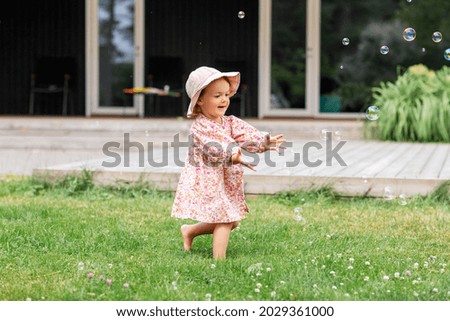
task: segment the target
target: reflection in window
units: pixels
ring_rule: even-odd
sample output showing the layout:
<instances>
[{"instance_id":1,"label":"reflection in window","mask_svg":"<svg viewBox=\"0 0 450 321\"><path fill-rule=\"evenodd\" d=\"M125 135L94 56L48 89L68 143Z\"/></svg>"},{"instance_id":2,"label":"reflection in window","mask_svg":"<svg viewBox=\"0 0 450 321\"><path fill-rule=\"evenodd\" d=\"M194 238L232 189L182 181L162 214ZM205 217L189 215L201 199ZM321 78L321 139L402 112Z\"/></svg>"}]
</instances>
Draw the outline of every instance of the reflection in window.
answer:
<instances>
[{"instance_id":1,"label":"reflection in window","mask_svg":"<svg viewBox=\"0 0 450 321\"><path fill-rule=\"evenodd\" d=\"M306 62L305 55L306 11L306 0L272 0L272 43L271 90L271 108L304 108L305 104L305 66Z\"/></svg>"},{"instance_id":2,"label":"reflection in window","mask_svg":"<svg viewBox=\"0 0 450 321\"><path fill-rule=\"evenodd\" d=\"M133 31L134 21L134 0L99 0L99 9L98 13L99 23L99 41L100 91L100 106L116 107L124 107L133 105L132 97L123 93L123 88L129 87L133 87L134 49L134 35Z\"/></svg>"},{"instance_id":3,"label":"reflection in window","mask_svg":"<svg viewBox=\"0 0 450 321\"><path fill-rule=\"evenodd\" d=\"M376 0L356 1L322 0L321 17L321 112L363 112L372 102L372 88L378 86L380 82L395 81L398 75L412 65L421 63L436 71L446 63L442 56L443 51L450 46L448 42L434 43L431 38L434 31L440 30L442 34L450 34L450 23L447 16L450 9L450 2L446 0L424 1L411 2L394 0ZM414 41L405 41L402 36L403 31L408 27L414 27L418 34ZM387 46L389 50L388 54L382 54L380 50L382 46ZM348 44L342 39L349 38Z\"/></svg>"}]
</instances>

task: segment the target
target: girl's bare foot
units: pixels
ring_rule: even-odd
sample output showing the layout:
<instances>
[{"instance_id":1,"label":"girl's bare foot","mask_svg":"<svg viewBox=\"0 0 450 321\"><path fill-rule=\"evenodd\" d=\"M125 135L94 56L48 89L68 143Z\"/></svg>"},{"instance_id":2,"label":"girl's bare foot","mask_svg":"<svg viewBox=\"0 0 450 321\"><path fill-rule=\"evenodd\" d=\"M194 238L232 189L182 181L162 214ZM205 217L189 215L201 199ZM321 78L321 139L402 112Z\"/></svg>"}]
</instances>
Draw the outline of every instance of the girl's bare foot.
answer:
<instances>
[{"instance_id":1,"label":"girl's bare foot","mask_svg":"<svg viewBox=\"0 0 450 321\"><path fill-rule=\"evenodd\" d=\"M185 224L186 225L182 225L180 229L182 235L184 246L184 251L189 251L192 246L193 239L189 234L189 225Z\"/></svg>"}]
</instances>

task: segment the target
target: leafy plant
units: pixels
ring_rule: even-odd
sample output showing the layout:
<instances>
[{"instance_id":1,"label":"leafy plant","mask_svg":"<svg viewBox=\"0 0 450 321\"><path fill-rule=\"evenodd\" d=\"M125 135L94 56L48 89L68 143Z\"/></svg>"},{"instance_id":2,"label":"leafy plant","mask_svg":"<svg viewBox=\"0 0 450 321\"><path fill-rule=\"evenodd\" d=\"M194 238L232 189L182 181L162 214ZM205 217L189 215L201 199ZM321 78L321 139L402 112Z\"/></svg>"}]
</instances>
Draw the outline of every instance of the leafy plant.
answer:
<instances>
[{"instance_id":1,"label":"leafy plant","mask_svg":"<svg viewBox=\"0 0 450 321\"><path fill-rule=\"evenodd\" d=\"M379 87L372 88L374 104L380 107L380 116L377 122L379 140L423 142L450 142L450 98L448 90L450 86L450 68L444 66L438 71L429 70L424 64L418 64L408 68L404 74L399 75L395 82L381 82Z\"/></svg>"}]
</instances>

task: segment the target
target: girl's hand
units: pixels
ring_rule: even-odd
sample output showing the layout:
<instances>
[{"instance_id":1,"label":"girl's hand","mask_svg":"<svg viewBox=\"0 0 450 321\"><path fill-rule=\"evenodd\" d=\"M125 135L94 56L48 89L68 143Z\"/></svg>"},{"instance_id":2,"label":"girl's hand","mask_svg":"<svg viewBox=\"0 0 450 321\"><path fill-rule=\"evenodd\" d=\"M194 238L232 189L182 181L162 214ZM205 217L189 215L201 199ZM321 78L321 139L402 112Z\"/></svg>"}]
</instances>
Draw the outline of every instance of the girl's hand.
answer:
<instances>
[{"instance_id":1,"label":"girl's hand","mask_svg":"<svg viewBox=\"0 0 450 321\"><path fill-rule=\"evenodd\" d=\"M246 167L256 172L257 171L253 168L257 165L253 164L252 164L246 160L242 153L241 149L239 148L237 153L232 156L232 164L241 164Z\"/></svg>"},{"instance_id":2,"label":"girl's hand","mask_svg":"<svg viewBox=\"0 0 450 321\"><path fill-rule=\"evenodd\" d=\"M267 134L264 141L261 146L263 150L263 151L272 150L276 151L280 154L280 149L286 149L286 147L280 145L285 142L286 142L286 140L281 138L285 135L282 134L274 136L270 136L270 134Z\"/></svg>"}]
</instances>

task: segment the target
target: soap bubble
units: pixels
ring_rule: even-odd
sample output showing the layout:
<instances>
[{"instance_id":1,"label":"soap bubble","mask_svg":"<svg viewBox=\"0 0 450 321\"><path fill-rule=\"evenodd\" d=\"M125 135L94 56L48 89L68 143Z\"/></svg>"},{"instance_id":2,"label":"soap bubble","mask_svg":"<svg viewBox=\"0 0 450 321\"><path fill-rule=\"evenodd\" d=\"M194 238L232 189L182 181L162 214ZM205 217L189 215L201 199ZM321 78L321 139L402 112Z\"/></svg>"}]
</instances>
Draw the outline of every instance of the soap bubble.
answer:
<instances>
[{"instance_id":1,"label":"soap bubble","mask_svg":"<svg viewBox=\"0 0 450 321\"><path fill-rule=\"evenodd\" d=\"M413 1L411 0L405 0L409 3L411 3Z\"/></svg>"},{"instance_id":2,"label":"soap bubble","mask_svg":"<svg viewBox=\"0 0 450 321\"><path fill-rule=\"evenodd\" d=\"M403 31L403 38L407 41L413 41L416 37L416 32L413 28L409 27Z\"/></svg>"},{"instance_id":3,"label":"soap bubble","mask_svg":"<svg viewBox=\"0 0 450 321\"><path fill-rule=\"evenodd\" d=\"M366 118L369 120L378 120L379 116L379 114L380 110L378 106L369 106L366 112Z\"/></svg>"},{"instance_id":4,"label":"soap bubble","mask_svg":"<svg viewBox=\"0 0 450 321\"><path fill-rule=\"evenodd\" d=\"M334 131L333 136L333 137L336 141L340 141L341 139L341 135L340 131Z\"/></svg>"},{"instance_id":5,"label":"soap bubble","mask_svg":"<svg viewBox=\"0 0 450 321\"><path fill-rule=\"evenodd\" d=\"M398 203L403 206L407 205L406 197L405 194L400 194L399 197Z\"/></svg>"},{"instance_id":6,"label":"soap bubble","mask_svg":"<svg viewBox=\"0 0 450 321\"><path fill-rule=\"evenodd\" d=\"M326 135L328 131L327 129L322 129L320 133L320 136L322 140L326 140L326 136L328 135Z\"/></svg>"},{"instance_id":7,"label":"soap bubble","mask_svg":"<svg viewBox=\"0 0 450 321\"><path fill-rule=\"evenodd\" d=\"M394 199L395 197L394 195L391 187L388 186L384 188L384 194L383 196L385 200L389 201Z\"/></svg>"},{"instance_id":8,"label":"soap bubble","mask_svg":"<svg viewBox=\"0 0 450 321\"><path fill-rule=\"evenodd\" d=\"M238 13L238 17L239 19L243 19L245 16L245 12L243 11L239 11Z\"/></svg>"},{"instance_id":9,"label":"soap bubble","mask_svg":"<svg viewBox=\"0 0 450 321\"><path fill-rule=\"evenodd\" d=\"M380 53L384 55L385 55L389 53L389 47L385 45L380 48Z\"/></svg>"},{"instance_id":10,"label":"soap bubble","mask_svg":"<svg viewBox=\"0 0 450 321\"><path fill-rule=\"evenodd\" d=\"M450 61L450 48L449 48L445 50L444 54L444 58L448 61Z\"/></svg>"},{"instance_id":11,"label":"soap bubble","mask_svg":"<svg viewBox=\"0 0 450 321\"><path fill-rule=\"evenodd\" d=\"M434 32L432 36L432 38L433 42L438 43L442 41L442 36L441 32L437 32L439 31L435 32Z\"/></svg>"},{"instance_id":12,"label":"soap bubble","mask_svg":"<svg viewBox=\"0 0 450 321\"><path fill-rule=\"evenodd\" d=\"M343 38L342 40L342 44L346 46L349 45L350 41L349 38Z\"/></svg>"}]
</instances>

